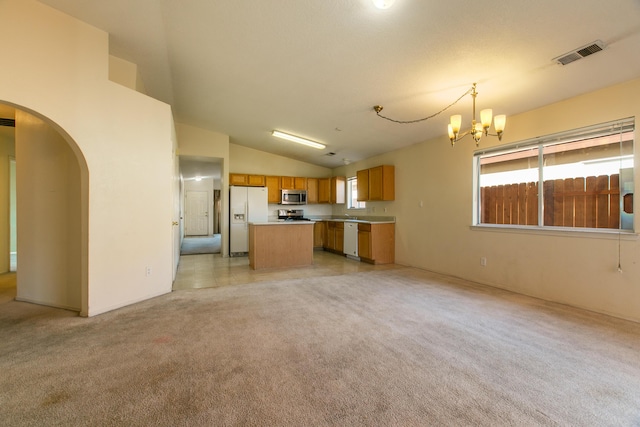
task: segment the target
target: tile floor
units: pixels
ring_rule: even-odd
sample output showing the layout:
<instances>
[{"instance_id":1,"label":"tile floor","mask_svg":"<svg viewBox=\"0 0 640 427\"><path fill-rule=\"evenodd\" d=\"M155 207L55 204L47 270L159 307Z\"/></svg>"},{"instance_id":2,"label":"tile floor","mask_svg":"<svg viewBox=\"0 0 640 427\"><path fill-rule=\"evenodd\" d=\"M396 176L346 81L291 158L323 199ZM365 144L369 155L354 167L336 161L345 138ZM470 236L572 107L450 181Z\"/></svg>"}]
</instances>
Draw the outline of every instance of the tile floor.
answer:
<instances>
[{"instance_id":1,"label":"tile floor","mask_svg":"<svg viewBox=\"0 0 640 427\"><path fill-rule=\"evenodd\" d=\"M382 265L373 265L323 251L314 251L314 262L311 266L257 270L252 270L249 266L248 257L236 257L224 258L219 254L185 255L180 258L176 279L173 285L174 290L217 287L257 282L319 276L334 276L365 271L394 269L403 267L394 264Z\"/></svg>"}]
</instances>

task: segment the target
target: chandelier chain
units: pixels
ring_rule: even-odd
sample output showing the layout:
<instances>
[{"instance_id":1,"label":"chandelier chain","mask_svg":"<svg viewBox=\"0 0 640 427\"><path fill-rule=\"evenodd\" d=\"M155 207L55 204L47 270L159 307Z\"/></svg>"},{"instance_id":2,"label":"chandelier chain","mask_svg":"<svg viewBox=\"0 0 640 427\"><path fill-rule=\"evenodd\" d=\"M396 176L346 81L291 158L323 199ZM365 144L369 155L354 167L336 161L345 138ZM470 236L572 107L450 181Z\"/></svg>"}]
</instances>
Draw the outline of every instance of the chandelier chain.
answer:
<instances>
[{"instance_id":1,"label":"chandelier chain","mask_svg":"<svg viewBox=\"0 0 640 427\"><path fill-rule=\"evenodd\" d=\"M380 115L380 111L376 110L376 113L379 117L395 123L404 124L409 124L416 123L430 119L439 115L455 105L466 96L472 93L474 89L474 86L464 93L457 99L447 106L439 111L433 114L423 118L413 120L405 121L393 119L388 117L381 114Z\"/></svg>"}]
</instances>

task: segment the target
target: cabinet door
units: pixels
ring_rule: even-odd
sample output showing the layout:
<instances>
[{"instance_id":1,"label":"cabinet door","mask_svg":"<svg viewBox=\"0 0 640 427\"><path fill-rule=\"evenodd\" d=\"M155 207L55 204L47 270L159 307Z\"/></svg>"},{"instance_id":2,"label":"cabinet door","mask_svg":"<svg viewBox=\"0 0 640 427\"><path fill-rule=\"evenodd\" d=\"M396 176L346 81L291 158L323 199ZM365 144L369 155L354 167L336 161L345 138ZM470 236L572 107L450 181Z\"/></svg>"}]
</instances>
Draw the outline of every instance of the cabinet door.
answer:
<instances>
[{"instance_id":1,"label":"cabinet door","mask_svg":"<svg viewBox=\"0 0 640 427\"><path fill-rule=\"evenodd\" d=\"M372 259L371 246L371 231L362 231L358 230L358 256L361 258Z\"/></svg>"},{"instance_id":2,"label":"cabinet door","mask_svg":"<svg viewBox=\"0 0 640 427\"><path fill-rule=\"evenodd\" d=\"M369 169L369 200L382 200L389 201L395 199L395 180L394 176L395 170L394 166L388 165L384 165Z\"/></svg>"},{"instance_id":3,"label":"cabinet door","mask_svg":"<svg viewBox=\"0 0 640 427\"><path fill-rule=\"evenodd\" d=\"M320 248L324 247L324 238L326 233L325 230L325 222L319 221L314 224L314 248Z\"/></svg>"},{"instance_id":4,"label":"cabinet door","mask_svg":"<svg viewBox=\"0 0 640 427\"><path fill-rule=\"evenodd\" d=\"M372 224L371 228L370 247L371 255L370 259L376 264L386 264L395 262L395 224L392 223L388 224Z\"/></svg>"},{"instance_id":5,"label":"cabinet door","mask_svg":"<svg viewBox=\"0 0 640 427\"><path fill-rule=\"evenodd\" d=\"M344 204L346 200L346 181L345 177L332 177L330 183L330 203L335 204Z\"/></svg>"},{"instance_id":6,"label":"cabinet door","mask_svg":"<svg viewBox=\"0 0 640 427\"><path fill-rule=\"evenodd\" d=\"M357 201L365 201L369 200L369 169L357 171Z\"/></svg>"},{"instance_id":7,"label":"cabinet door","mask_svg":"<svg viewBox=\"0 0 640 427\"><path fill-rule=\"evenodd\" d=\"M318 179L316 178L308 178L307 181L307 203L312 204L318 203Z\"/></svg>"},{"instance_id":8,"label":"cabinet door","mask_svg":"<svg viewBox=\"0 0 640 427\"><path fill-rule=\"evenodd\" d=\"M377 167L371 168L369 170L369 200L383 200L383 192L382 179L383 177L382 172L383 170L381 165Z\"/></svg>"},{"instance_id":9,"label":"cabinet door","mask_svg":"<svg viewBox=\"0 0 640 427\"><path fill-rule=\"evenodd\" d=\"M307 178L303 177L295 177L294 180L294 189L299 190L306 190L307 188Z\"/></svg>"},{"instance_id":10,"label":"cabinet door","mask_svg":"<svg viewBox=\"0 0 640 427\"><path fill-rule=\"evenodd\" d=\"M336 226L335 235L335 250L341 253L345 252L344 251L344 228L337 228Z\"/></svg>"},{"instance_id":11,"label":"cabinet door","mask_svg":"<svg viewBox=\"0 0 640 427\"><path fill-rule=\"evenodd\" d=\"M329 221L327 225L327 241L326 245L328 249L336 250L336 233L335 222Z\"/></svg>"},{"instance_id":12,"label":"cabinet door","mask_svg":"<svg viewBox=\"0 0 640 427\"><path fill-rule=\"evenodd\" d=\"M229 176L229 185L246 186L248 185L248 175L246 174L240 174L230 173Z\"/></svg>"},{"instance_id":13,"label":"cabinet door","mask_svg":"<svg viewBox=\"0 0 640 427\"><path fill-rule=\"evenodd\" d=\"M248 185L251 186L258 186L263 187L266 185L265 180L265 176L263 175L248 175Z\"/></svg>"},{"instance_id":14,"label":"cabinet door","mask_svg":"<svg viewBox=\"0 0 640 427\"><path fill-rule=\"evenodd\" d=\"M265 176L265 182L268 189L268 203L272 204L276 204L280 202L280 176Z\"/></svg>"},{"instance_id":15,"label":"cabinet door","mask_svg":"<svg viewBox=\"0 0 640 427\"><path fill-rule=\"evenodd\" d=\"M294 177L284 176L282 176L281 179L281 188L284 189L294 189Z\"/></svg>"},{"instance_id":16,"label":"cabinet door","mask_svg":"<svg viewBox=\"0 0 640 427\"><path fill-rule=\"evenodd\" d=\"M318 188L318 203L330 203L330 178L321 178L318 181L319 190Z\"/></svg>"}]
</instances>

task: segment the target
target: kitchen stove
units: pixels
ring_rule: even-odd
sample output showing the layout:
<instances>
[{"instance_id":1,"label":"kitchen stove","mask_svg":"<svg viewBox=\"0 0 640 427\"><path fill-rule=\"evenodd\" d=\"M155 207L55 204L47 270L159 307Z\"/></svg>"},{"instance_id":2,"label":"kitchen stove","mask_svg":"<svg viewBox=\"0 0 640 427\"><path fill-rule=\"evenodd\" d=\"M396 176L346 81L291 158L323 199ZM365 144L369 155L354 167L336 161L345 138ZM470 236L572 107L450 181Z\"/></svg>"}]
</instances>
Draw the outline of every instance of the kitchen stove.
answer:
<instances>
[{"instance_id":1,"label":"kitchen stove","mask_svg":"<svg viewBox=\"0 0 640 427\"><path fill-rule=\"evenodd\" d=\"M304 210L300 209L278 209L278 220L283 221L310 221L310 219L304 217Z\"/></svg>"}]
</instances>

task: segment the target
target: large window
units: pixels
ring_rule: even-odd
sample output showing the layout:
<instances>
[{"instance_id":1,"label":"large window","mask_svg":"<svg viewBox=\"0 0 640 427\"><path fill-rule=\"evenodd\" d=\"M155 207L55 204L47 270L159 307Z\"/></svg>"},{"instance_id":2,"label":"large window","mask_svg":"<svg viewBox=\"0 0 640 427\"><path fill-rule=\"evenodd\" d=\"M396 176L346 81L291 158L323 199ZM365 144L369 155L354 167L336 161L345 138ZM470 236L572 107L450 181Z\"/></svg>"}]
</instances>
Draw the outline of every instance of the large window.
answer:
<instances>
[{"instance_id":1,"label":"large window","mask_svg":"<svg viewBox=\"0 0 640 427\"><path fill-rule=\"evenodd\" d=\"M347 196L348 202L347 209L364 209L366 206L366 202L357 200L357 177L352 177L347 179Z\"/></svg>"},{"instance_id":2,"label":"large window","mask_svg":"<svg viewBox=\"0 0 640 427\"><path fill-rule=\"evenodd\" d=\"M539 138L504 147L500 147L476 153L475 158L477 188L475 224L499 224L506 225L633 230L634 152L634 119L625 119L618 121Z\"/></svg>"}]
</instances>

